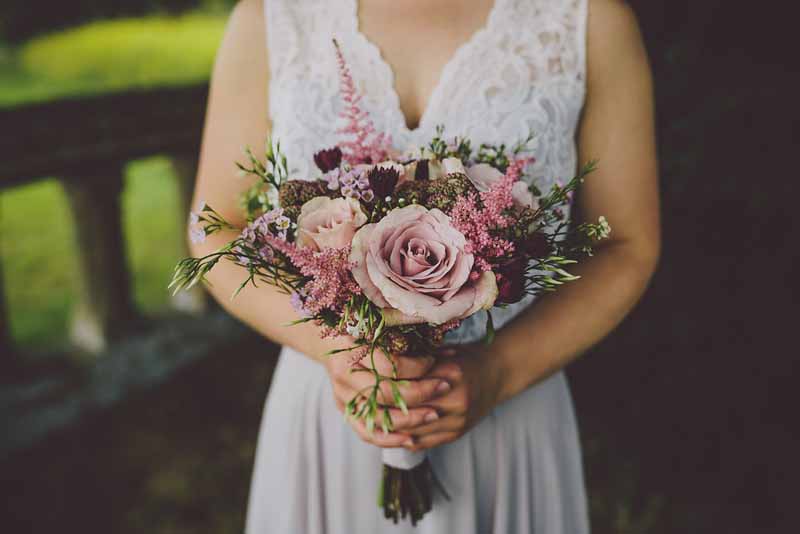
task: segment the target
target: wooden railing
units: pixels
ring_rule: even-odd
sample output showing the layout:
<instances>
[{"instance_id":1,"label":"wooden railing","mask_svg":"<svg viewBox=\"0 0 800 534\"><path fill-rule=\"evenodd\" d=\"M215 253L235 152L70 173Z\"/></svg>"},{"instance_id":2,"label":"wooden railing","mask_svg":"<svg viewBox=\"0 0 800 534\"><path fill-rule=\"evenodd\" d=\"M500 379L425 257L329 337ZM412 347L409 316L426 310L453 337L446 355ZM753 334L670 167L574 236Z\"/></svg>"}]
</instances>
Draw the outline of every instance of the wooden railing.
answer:
<instances>
[{"instance_id":1,"label":"wooden railing","mask_svg":"<svg viewBox=\"0 0 800 534\"><path fill-rule=\"evenodd\" d=\"M156 154L165 154L171 157L182 194L181 218L187 214L190 191L193 186L207 93L207 85L182 88L137 91L36 104L0 110L0 191L43 178L57 178L63 185L75 223L80 285L71 321L71 340L82 352L99 353L126 333L126 329L138 315L133 303L120 208L120 195L124 187L123 168L129 160ZM14 311L7 308L0 283L0 354L7 360L17 353L9 331L8 316ZM175 305L186 309L202 308L202 293L188 297L184 295Z\"/></svg>"}]
</instances>

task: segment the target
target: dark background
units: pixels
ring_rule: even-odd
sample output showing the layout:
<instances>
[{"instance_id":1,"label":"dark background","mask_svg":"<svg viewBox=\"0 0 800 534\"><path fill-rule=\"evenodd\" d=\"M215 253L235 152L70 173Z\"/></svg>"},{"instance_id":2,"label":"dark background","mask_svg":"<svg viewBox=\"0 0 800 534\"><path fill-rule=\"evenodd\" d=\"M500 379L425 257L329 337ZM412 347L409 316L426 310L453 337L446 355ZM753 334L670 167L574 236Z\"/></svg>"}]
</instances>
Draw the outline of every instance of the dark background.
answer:
<instances>
[{"instance_id":1,"label":"dark background","mask_svg":"<svg viewBox=\"0 0 800 534\"><path fill-rule=\"evenodd\" d=\"M710 533L791 533L800 531L796 514L798 430L797 365L798 234L800 182L794 162L798 137L798 73L795 19L778 5L749 2L640 0L631 2L639 17L652 60L656 81L664 240L663 258L650 290L623 326L568 370L582 428L594 525L597 532ZM4 461L2 475L7 532L44 532L73 525L87 532L133 532L146 529L161 532L234 532L241 527L255 435L275 349L252 336L243 335L237 345L189 365L162 385L137 391L111 410L99 412ZM3 36L12 42L91 18L190 8L190 0L127 2L29 0L6 2L0 8Z\"/></svg>"}]
</instances>

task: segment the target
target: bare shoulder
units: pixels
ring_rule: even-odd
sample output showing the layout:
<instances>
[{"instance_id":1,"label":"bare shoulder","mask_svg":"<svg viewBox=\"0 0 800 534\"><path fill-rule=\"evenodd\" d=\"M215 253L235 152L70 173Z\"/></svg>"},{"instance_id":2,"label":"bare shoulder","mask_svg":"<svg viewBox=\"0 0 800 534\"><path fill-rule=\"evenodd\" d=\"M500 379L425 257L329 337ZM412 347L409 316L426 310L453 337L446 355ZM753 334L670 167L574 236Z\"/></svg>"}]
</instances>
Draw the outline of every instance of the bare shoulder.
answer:
<instances>
[{"instance_id":1,"label":"bare shoulder","mask_svg":"<svg viewBox=\"0 0 800 534\"><path fill-rule=\"evenodd\" d=\"M259 91L265 90L266 78L268 71L268 57L266 46L264 0L241 0L234 7L229 17L223 39L218 50L212 81L212 92L233 88L238 92L257 83L262 86Z\"/></svg>"},{"instance_id":2,"label":"bare shoulder","mask_svg":"<svg viewBox=\"0 0 800 534\"><path fill-rule=\"evenodd\" d=\"M588 43L588 67L590 84L612 76L630 76L647 78L649 74L649 66L645 49L637 18L632 8L623 0L589 0L589 9L587 33Z\"/></svg>"},{"instance_id":3,"label":"bare shoulder","mask_svg":"<svg viewBox=\"0 0 800 534\"><path fill-rule=\"evenodd\" d=\"M229 38L236 41L237 45L243 47L264 48L265 42L266 25L264 19L265 15L264 4L264 0L240 0L235 6L232 11L229 19L226 34L226 40Z\"/></svg>"},{"instance_id":4,"label":"bare shoulder","mask_svg":"<svg viewBox=\"0 0 800 534\"><path fill-rule=\"evenodd\" d=\"M633 38L639 35L638 21L633 10L625 0L588 0L589 22L589 32L613 38Z\"/></svg>"}]
</instances>

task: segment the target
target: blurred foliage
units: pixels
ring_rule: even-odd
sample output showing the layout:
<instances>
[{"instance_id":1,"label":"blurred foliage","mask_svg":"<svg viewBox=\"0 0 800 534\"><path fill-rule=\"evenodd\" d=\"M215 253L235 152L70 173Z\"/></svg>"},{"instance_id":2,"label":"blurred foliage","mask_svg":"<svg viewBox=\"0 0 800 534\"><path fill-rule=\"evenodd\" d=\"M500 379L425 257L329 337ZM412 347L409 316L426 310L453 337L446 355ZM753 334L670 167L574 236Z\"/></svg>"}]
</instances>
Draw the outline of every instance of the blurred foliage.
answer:
<instances>
[{"instance_id":1,"label":"blurred foliage","mask_svg":"<svg viewBox=\"0 0 800 534\"><path fill-rule=\"evenodd\" d=\"M207 11L220 12L230 8L237 0L76 0L65 2L54 0L4 0L0 6L0 39L13 43L18 43L39 34L74 26L86 22L101 19L146 15L155 13L170 14L184 13L188 10L199 7Z\"/></svg>"},{"instance_id":2,"label":"blurred foliage","mask_svg":"<svg viewBox=\"0 0 800 534\"><path fill-rule=\"evenodd\" d=\"M0 106L73 95L101 92L125 88L176 85L202 81L208 78L224 28L225 16L200 13L191 13L179 16L155 16L94 22L72 29L35 38L15 49L0 50Z\"/></svg>"},{"instance_id":3,"label":"blurred foliage","mask_svg":"<svg viewBox=\"0 0 800 534\"><path fill-rule=\"evenodd\" d=\"M11 313L12 335L18 344L31 348L50 348L63 342L67 335L69 314L78 284L77 261L71 215L63 192L56 181L49 180L0 192L0 236L0 261L3 267L7 305ZM126 186L123 195L123 220L134 287L134 296L137 306L146 312L154 312L164 308L168 302L167 282L181 253L182 232L177 185L167 158L157 157L131 163L128 167ZM28 279L37 280L35 284L23 283Z\"/></svg>"},{"instance_id":4,"label":"blurred foliage","mask_svg":"<svg viewBox=\"0 0 800 534\"><path fill-rule=\"evenodd\" d=\"M77 257L74 247L73 223L65 196L57 181L45 181L4 191L0 195L0 261L2 265L7 309L11 311L10 319L13 338L25 345L42 344L48 345L63 339L67 331L67 321L77 282ZM25 283L26 279L35 280L35 283Z\"/></svg>"}]
</instances>

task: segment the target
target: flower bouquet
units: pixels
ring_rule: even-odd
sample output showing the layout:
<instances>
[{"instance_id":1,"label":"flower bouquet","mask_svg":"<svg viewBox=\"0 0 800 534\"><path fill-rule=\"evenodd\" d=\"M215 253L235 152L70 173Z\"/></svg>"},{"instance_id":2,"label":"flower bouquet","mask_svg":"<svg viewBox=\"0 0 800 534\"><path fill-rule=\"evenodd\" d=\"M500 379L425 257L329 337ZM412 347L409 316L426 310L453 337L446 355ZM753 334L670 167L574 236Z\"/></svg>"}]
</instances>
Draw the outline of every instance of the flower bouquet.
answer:
<instances>
[{"instance_id":1,"label":"flower bouquet","mask_svg":"<svg viewBox=\"0 0 800 534\"><path fill-rule=\"evenodd\" d=\"M221 249L202 258L186 258L178 264L171 286L177 291L200 282L223 257L241 266L245 275L240 290L250 284L267 283L288 294L301 322L315 322L324 336L348 336L354 340L351 347L332 352L347 352L354 363L361 362L374 376L374 384L357 394L345 407L346 417L362 418L369 431L393 431L388 405L408 410L399 389L400 377L380 375L374 364L375 353L416 355L435 353L447 333L476 312L486 312L486 342L494 337L491 308L518 301L524 296L557 289L562 284L577 279L565 269L592 251L592 244L610 233L606 221L570 225L561 210L593 165L586 165L576 177L544 194L522 180L531 158L527 155L528 138L513 147L486 145L473 149L468 138L445 139L442 127L428 144L400 154L393 151L389 137L377 131L359 104L360 96L337 45L344 111L339 143L314 155L319 175L292 181L279 143L267 142L264 162L247 149L248 162L238 167L245 173L259 177L257 184L245 193L243 203L248 222L246 228L235 228L207 204L192 214L192 239L199 240L222 229L236 229L238 237ZM386 517L394 521L409 516L413 524L432 508L433 488L438 485L424 452L384 448L383 482L378 497Z\"/></svg>"}]
</instances>

